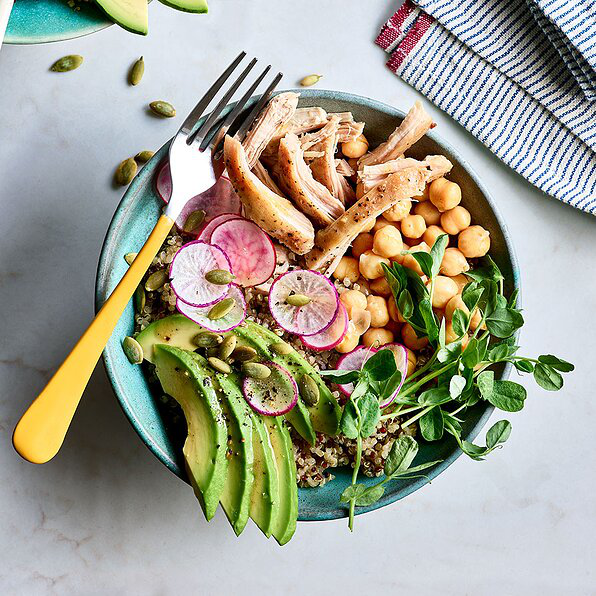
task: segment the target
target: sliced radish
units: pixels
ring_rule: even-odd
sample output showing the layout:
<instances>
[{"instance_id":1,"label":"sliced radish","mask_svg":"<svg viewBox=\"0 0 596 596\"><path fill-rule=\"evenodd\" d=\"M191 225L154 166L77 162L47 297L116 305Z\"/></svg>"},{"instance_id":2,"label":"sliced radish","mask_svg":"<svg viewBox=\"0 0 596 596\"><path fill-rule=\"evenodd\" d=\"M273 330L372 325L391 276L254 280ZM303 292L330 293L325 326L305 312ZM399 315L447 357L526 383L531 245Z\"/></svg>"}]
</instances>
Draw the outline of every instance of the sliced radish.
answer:
<instances>
[{"instance_id":1,"label":"sliced radish","mask_svg":"<svg viewBox=\"0 0 596 596\"><path fill-rule=\"evenodd\" d=\"M326 330L314 335L300 338L303 344L307 347L316 351L323 351L332 349L342 341L347 333L349 322L347 311L343 304L340 301L340 306L333 322Z\"/></svg>"},{"instance_id":2,"label":"sliced radish","mask_svg":"<svg viewBox=\"0 0 596 596\"><path fill-rule=\"evenodd\" d=\"M282 274L287 272L290 267L290 263L288 251L286 248L275 242L273 243L276 256L276 260L275 269L272 278L265 282L254 287L259 291L267 295L269 293L273 280Z\"/></svg>"},{"instance_id":3,"label":"sliced radish","mask_svg":"<svg viewBox=\"0 0 596 596\"><path fill-rule=\"evenodd\" d=\"M393 402L397 396L406 378L408 365L408 355L406 347L398 343L390 343L382 346L378 349L389 349L394 353L397 369L401 372L402 376L401 381L392 395L379 405L381 408L385 408Z\"/></svg>"},{"instance_id":4,"label":"sliced radish","mask_svg":"<svg viewBox=\"0 0 596 596\"><path fill-rule=\"evenodd\" d=\"M312 336L325 330L334 322L340 304L338 292L332 282L320 273L308 270L294 270L279 276L272 284L269 295L269 309L276 322L286 331L303 336ZM309 303L303 306L293 306L287 302L289 295L306 295L310 299Z\"/></svg>"},{"instance_id":5,"label":"sliced radish","mask_svg":"<svg viewBox=\"0 0 596 596\"><path fill-rule=\"evenodd\" d=\"M358 346L352 351L341 357L337 362L336 369L349 371L356 370L360 370L364 364L377 350L373 348L368 348L364 346ZM353 384L351 382L350 384L338 385L341 392L348 396L350 396L354 388Z\"/></svg>"},{"instance_id":6,"label":"sliced radish","mask_svg":"<svg viewBox=\"0 0 596 596\"><path fill-rule=\"evenodd\" d=\"M225 253L218 247L213 246L202 241L193 241L181 247L175 255L170 268L171 286L178 299L194 307L203 307L211 305L222 299L228 292L230 285L219 285L208 282L204 275L216 268L232 272L231 264Z\"/></svg>"},{"instance_id":7,"label":"sliced radish","mask_svg":"<svg viewBox=\"0 0 596 596\"><path fill-rule=\"evenodd\" d=\"M226 332L238 326L244 321L246 313L246 304L242 290L238 286L231 284L229 291L222 299L227 298L233 298L235 302L234 306L230 312L220 319L211 319L207 316L213 306L199 307L193 307L178 299L176 303L176 307L179 312L191 320L208 330L215 332Z\"/></svg>"},{"instance_id":8,"label":"sliced radish","mask_svg":"<svg viewBox=\"0 0 596 596\"><path fill-rule=\"evenodd\" d=\"M166 160L159 169L155 179L155 188L157 193L164 202L167 203L171 197L172 187L169 164Z\"/></svg>"},{"instance_id":9,"label":"sliced radish","mask_svg":"<svg viewBox=\"0 0 596 596\"><path fill-rule=\"evenodd\" d=\"M271 239L254 223L245 219L238 218L229 220L216 227L211 234L210 242L223 250L230 260L236 283L245 287L251 287L266 281L273 275L276 263L276 253Z\"/></svg>"},{"instance_id":10,"label":"sliced radish","mask_svg":"<svg viewBox=\"0 0 596 596\"><path fill-rule=\"evenodd\" d=\"M212 219L203 227L197 238L206 242L210 243L213 230L223 223L229 220L234 219L241 219L241 216L235 213L224 213L216 216Z\"/></svg>"},{"instance_id":11,"label":"sliced radish","mask_svg":"<svg viewBox=\"0 0 596 596\"><path fill-rule=\"evenodd\" d=\"M271 369L271 375L266 379L262 380L246 377L243 382L243 394L249 405L260 414L267 416L277 416L287 413L296 405L298 398L298 387L292 375L283 367L273 362L262 362Z\"/></svg>"}]
</instances>

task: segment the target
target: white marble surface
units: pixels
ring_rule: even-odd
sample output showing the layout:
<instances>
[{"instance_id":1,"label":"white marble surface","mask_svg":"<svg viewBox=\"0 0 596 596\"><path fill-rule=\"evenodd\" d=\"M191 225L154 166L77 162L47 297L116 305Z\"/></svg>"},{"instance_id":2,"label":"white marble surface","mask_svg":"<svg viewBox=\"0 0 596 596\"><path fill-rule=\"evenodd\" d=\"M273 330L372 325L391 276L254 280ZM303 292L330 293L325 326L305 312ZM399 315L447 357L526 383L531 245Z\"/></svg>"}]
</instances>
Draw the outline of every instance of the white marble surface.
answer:
<instances>
[{"instance_id":1,"label":"white marble surface","mask_svg":"<svg viewBox=\"0 0 596 596\"><path fill-rule=\"evenodd\" d=\"M494 192L517 246L523 275L526 324L522 338L523 351L531 355L551 350L578 365L560 395L547 394L528 381L527 409L512 418L515 431L506 447L481 464L462 458L434 483L400 503L357 519L355 534L350 535L343 521L300 525L295 539L282 550L251 527L237 540L220 514L209 526L201 517L191 491L151 457L122 415L101 367L95 373L61 453L41 468L22 462L11 449L10 434L19 414L39 390L92 317L95 268L104 233L122 192L111 187L112 170L119 160L142 149L159 147L178 125L146 116L145 103L160 98L172 101L183 115L222 67L242 48L284 68L287 87L314 71L326 75L320 86L364 94L406 109L418 95L384 68L385 55L371 41L394 3L389 0L213 0L209 17L192 17L152 4L150 35L141 39L115 27L80 40L47 46L3 48L0 57L0 301L3 308L0 351L0 594L255 594L394 593L458 595L596 594L594 543L596 519L594 367L596 220L542 195L506 167L448 117L429 105L441 134L457 147ZM85 65L73 74L50 74L47 67L59 56L75 52L85 56ZM124 84L127 67L142 53L148 66L143 84L133 89Z\"/></svg>"}]
</instances>

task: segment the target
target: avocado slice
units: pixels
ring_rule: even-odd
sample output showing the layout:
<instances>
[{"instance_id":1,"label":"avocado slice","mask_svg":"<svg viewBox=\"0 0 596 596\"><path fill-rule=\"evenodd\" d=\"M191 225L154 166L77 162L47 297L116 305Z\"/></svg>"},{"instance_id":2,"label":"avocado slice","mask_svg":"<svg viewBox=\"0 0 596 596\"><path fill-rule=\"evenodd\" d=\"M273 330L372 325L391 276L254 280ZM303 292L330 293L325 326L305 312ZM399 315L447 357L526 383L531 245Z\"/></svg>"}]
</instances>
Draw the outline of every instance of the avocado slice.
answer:
<instances>
[{"instance_id":1,"label":"avocado slice","mask_svg":"<svg viewBox=\"0 0 596 596\"><path fill-rule=\"evenodd\" d=\"M135 339L143 347L144 357L149 362L154 363L154 346L158 344L165 344L174 346L186 350L193 351L197 348L191 341L203 328L181 314L174 314L154 321L138 334Z\"/></svg>"},{"instance_id":2,"label":"avocado slice","mask_svg":"<svg viewBox=\"0 0 596 596\"><path fill-rule=\"evenodd\" d=\"M206 0L160 0L161 3L167 6L183 11L193 13L208 13L208 6Z\"/></svg>"},{"instance_id":3,"label":"avocado slice","mask_svg":"<svg viewBox=\"0 0 596 596\"><path fill-rule=\"evenodd\" d=\"M96 0L96 2L105 13L116 23L131 32L146 35L148 31L148 9L147 0Z\"/></svg>"},{"instance_id":4,"label":"avocado slice","mask_svg":"<svg viewBox=\"0 0 596 596\"><path fill-rule=\"evenodd\" d=\"M181 405L188 427L188 433L183 449L187 472L196 495L203 509L206 519L210 520L215 513L225 486L228 464L226 456L227 444L227 427L222 410L208 372L190 353L175 347L164 345L154 345L154 359L157 375L165 392L174 398Z\"/></svg>"},{"instance_id":5,"label":"avocado slice","mask_svg":"<svg viewBox=\"0 0 596 596\"><path fill-rule=\"evenodd\" d=\"M277 518L273 526L272 533L278 543L282 546L291 539L296 529L298 510L298 497L296 477L296 468L291 437L282 417L263 417L268 430L275 457L279 482L279 491L278 495L279 511Z\"/></svg>"}]
</instances>

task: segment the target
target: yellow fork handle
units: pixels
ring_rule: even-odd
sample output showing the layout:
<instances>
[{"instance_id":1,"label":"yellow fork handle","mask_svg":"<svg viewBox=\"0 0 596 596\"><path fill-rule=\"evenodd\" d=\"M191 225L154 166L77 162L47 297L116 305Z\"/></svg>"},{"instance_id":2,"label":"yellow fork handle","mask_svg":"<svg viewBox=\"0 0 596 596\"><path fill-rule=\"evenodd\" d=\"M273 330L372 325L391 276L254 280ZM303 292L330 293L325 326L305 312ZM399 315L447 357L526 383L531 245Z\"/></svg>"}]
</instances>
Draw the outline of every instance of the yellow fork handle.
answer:
<instances>
[{"instance_id":1,"label":"yellow fork handle","mask_svg":"<svg viewBox=\"0 0 596 596\"><path fill-rule=\"evenodd\" d=\"M16 427L13 436L13 446L24 459L37 464L45 463L56 455L62 444L79 402L97 362L121 315L173 225L173 220L162 214L146 242L126 273L73 349L44 389L23 415Z\"/></svg>"}]
</instances>

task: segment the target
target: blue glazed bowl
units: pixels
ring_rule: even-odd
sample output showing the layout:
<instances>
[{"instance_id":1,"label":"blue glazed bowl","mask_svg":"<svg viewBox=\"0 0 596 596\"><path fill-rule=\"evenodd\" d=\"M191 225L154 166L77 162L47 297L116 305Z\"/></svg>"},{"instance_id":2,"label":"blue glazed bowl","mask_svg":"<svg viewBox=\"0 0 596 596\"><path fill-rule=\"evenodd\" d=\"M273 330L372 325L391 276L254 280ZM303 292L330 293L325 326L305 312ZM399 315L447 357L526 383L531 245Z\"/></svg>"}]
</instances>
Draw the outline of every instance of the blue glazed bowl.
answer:
<instances>
[{"instance_id":1,"label":"blue glazed bowl","mask_svg":"<svg viewBox=\"0 0 596 596\"><path fill-rule=\"evenodd\" d=\"M124 412L143 441L157 458L179 477L186 480L181 454L167 430L142 368L129 363L121 347L122 338L133 333L134 308L130 303L106 347L103 358L108 376ZM96 309L101 306L126 271L127 266L123 257L126 253L139 251L158 218L163 204L154 191L153 178L160 162L167 153L166 144L142 170L132 183L120 203L108 230L100 257L96 285ZM430 132L409 153L418 159L430 154L444 154L455 165L449 177L462 187L463 204L471 212L473 221L486 227L491 233L491 254L505 275L505 287L507 294L519 287L519 272L514 250L504 223L486 189L464 160L434 132ZM374 100L345 93L320 90L301 90L300 106L320 106L330 112L352 111L357 119L365 121L367 137L373 146L386 139L405 115L402 111ZM446 469L461 453L452 437L446 437L442 441L430 444L421 440L420 449L415 464L436 460L444 461L428 471L427 478L390 481L383 497L371 507L358 508L359 514L379 508L398 500L419 489ZM340 469L335 472L336 478L323 487L299 490L299 520L304 521L318 521L345 517L348 511L339 501L339 497L350 481L350 470ZM464 437L472 441L490 417L493 408L485 404L479 404L468 411L463 430ZM509 376L511 367L507 366L500 371L500 379ZM372 478L363 482L373 483Z\"/></svg>"}]
</instances>

